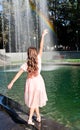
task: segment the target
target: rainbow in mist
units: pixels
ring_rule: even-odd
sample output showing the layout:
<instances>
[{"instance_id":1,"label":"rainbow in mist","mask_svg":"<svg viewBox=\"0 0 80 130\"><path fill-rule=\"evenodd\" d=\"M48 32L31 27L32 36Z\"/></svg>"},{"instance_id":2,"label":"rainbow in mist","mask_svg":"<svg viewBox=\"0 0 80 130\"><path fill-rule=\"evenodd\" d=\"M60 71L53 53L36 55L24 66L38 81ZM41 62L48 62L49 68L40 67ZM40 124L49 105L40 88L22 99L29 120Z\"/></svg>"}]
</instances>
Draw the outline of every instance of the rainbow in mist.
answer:
<instances>
[{"instance_id":1,"label":"rainbow in mist","mask_svg":"<svg viewBox=\"0 0 80 130\"><path fill-rule=\"evenodd\" d=\"M54 32L55 32L54 26L50 20L40 11L37 9L36 11L36 7L32 1L30 0L30 6L32 10L36 12L39 16L40 17L41 17L49 28Z\"/></svg>"}]
</instances>

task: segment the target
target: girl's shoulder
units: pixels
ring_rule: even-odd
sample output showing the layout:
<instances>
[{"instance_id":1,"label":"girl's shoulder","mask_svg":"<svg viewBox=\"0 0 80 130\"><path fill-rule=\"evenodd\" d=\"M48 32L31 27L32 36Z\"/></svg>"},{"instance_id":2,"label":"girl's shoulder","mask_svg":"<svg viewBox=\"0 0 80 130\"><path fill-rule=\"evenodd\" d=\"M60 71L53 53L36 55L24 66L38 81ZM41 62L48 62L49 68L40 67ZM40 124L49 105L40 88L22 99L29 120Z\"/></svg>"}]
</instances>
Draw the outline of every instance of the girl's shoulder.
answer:
<instances>
[{"instance_id":1,"label":"girl's shoulder","mask_svg":"<svg viewBox=\"0 0 80 130\"><path fill-rule=\"evenodd\" d=\"M22 64L20 68L24 70L25 71L27 71L27 62L26 62Z\"/></svg>"},{"instance_id":2,"label":"girl's shoulder","mask_svg":"<svg viewBox=\"0 0 80 130\"><path fill-rule=\"evenodd\" d=\"M42 56L38 55L38 64L41 64L41 57Z\"/></svg>"},{"instance_id":3,"label":"girl's shoulder","mask_svg":"<svg viewBox=\"0 0 80 130\"><path fill-rule=\"evenodd\" d=\"M41 57L38 53L38 59L41 59Z\"/></svg>"}]
</instances>

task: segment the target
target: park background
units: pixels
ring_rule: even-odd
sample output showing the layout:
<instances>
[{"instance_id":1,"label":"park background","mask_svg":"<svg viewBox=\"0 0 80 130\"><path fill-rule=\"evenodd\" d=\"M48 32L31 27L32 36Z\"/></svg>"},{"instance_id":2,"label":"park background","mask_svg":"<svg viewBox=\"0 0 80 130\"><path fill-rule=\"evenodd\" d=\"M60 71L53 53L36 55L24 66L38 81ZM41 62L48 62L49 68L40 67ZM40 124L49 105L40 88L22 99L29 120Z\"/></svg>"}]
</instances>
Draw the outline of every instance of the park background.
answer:
<instances>
[{"instance_id":1,"label":"park background","mask_svg":"<svg viewBox=\"0 0 80 130\"><path fill-rule=\"evenodd\" d=\"M49 101L46 107L41 110L41 113L46 116L66 126L71 128L73 130L79 130L80 128L80 80L79 82L80 74L80 67L79 69L80 61L80 1L78 0L47 0L43 1L33 0L0 0L0 93L3 94L20 103L26 111L26 109L23 101L24 99L23 94L24 96L24 86L23 88L25 81L25 74L16 82L12 90L10 91L7 90L7 86L8 84L19 69L22 63L26 61L27 56L26 51L29 46L33 46L39 48L39 44L41 37L42 31L46 28L48 29L49 33L46 37L44 47L42 61L42 70L41 74L43 75L45 82L48 95Z\"/></svg>"}]
</instances>

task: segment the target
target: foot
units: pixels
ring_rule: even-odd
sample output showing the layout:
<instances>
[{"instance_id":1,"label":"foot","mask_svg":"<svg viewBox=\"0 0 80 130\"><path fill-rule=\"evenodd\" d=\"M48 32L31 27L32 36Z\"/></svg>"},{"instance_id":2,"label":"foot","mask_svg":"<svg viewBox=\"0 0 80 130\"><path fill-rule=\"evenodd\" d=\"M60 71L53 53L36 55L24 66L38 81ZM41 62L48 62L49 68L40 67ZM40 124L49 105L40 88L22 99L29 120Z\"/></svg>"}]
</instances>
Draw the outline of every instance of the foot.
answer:
<instances>
[{"instance_id":1,"label":"foot","mask_svg":"<svg viewBox=\"0 0 80 130\"><path fill-rule=\"evenodd\" d=\"M28 124L30 125L34 125L34 121L33 123L32 120L28 120Z\"/></svg>"},{"instance_id":2,"label":"foot","mask_svg":"<svg viewBox=\"0 0 80 130\"><path fill-rule=\"evenodd\" d=\"M41 117L37 117L37 122L41 123L39 122L41 122Z\"/></svg>"}]
</instances>

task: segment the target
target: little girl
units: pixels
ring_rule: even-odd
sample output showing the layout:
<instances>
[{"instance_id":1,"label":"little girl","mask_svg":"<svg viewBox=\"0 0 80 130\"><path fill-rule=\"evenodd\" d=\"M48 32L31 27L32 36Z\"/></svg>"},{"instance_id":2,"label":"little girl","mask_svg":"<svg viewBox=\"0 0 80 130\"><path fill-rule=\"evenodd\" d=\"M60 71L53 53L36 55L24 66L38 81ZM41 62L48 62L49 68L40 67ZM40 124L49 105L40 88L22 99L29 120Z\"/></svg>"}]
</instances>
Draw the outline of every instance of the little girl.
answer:
<instances>
[{"instance_id":1,"label":"little girl","mask_svg":"<svg viewBox=\"0 0 80 130\"><path fill-rule=\"evenodd\" d=\"M45 29L42 34L42 38L41 39L39 52L38 53L35 47L32 47L28 48L27 54L28 58L27 57L27 62L23 64L20 68L20 69L16 75L13 79L8 86L8 89L11 89L14 83L21 75L24 71L27 72L27 77L25 87L24 97L25 99L25 104L30 108L30 112L28 122L28 124L34 125L34 122L32 121L32 117L35 111L37 118L36 120L39 122L41 122L41 118L39 110L39 107L42 107L46 105L46 101L48 100L47 97L44 81L40 73L41 69L41 58L43 49L44 37L47 33L48 33L46 29Z\"/></svg>"}]
</instances>

